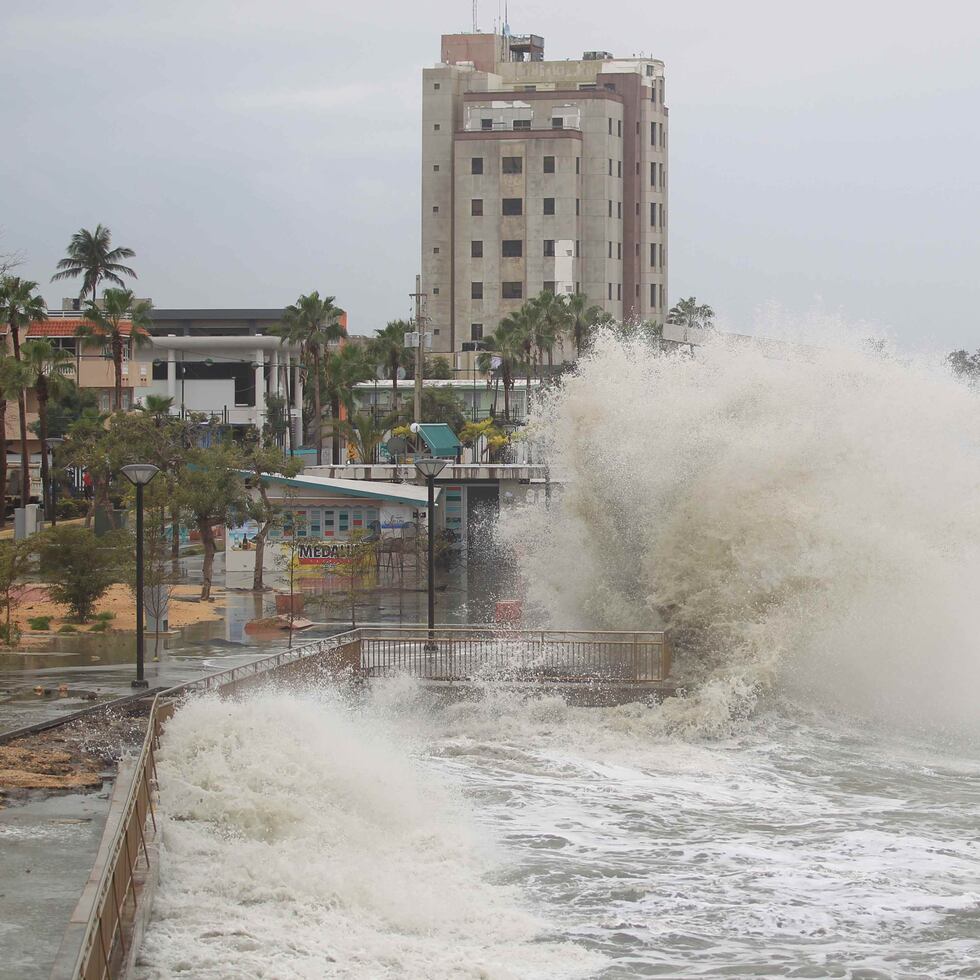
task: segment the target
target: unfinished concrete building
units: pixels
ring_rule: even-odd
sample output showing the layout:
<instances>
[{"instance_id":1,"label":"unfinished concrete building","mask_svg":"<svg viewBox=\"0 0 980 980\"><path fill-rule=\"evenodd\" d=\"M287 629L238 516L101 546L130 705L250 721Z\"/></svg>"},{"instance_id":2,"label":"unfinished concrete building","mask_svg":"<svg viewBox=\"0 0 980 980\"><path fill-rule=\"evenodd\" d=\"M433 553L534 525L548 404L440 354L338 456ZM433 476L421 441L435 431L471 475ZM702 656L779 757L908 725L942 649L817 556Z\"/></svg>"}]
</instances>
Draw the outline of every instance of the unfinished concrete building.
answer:
<instances>
[{"instance_id":1,"label":"unfinished concrete building","mask_svg":"<svg viewBox=\"0 0 980 980\"><path fill-rule=\"evenodd\" d=\"M435 352L470 351L495 329L500 319L543 290L569 294L580 292L617 318L634 317L662 324L666 313L668 145L663 62L647 57L618 58L605 51L586 51L580 60L544 61L544 39L536 35L514 36L506 27L502 33L443 35L440 64L423 71L422 156L422 276Z\"/></svg>"}]
</instances>

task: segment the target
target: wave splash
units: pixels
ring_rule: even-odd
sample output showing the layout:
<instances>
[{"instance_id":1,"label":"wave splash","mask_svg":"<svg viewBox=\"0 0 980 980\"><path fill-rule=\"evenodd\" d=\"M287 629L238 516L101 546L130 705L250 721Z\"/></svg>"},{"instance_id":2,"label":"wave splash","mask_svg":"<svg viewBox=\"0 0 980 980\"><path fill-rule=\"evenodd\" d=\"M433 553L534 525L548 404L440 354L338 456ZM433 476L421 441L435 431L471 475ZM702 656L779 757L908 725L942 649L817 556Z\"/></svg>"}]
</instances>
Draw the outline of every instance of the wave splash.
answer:
<instances>
[{"instance_id":1,"label":"wave splash","mask_svg":"<svg viewBox=\"0 0 980 980\"><path fill-rule=\"evenodd\" d=\"M671 628L679 645L681 675L698 689L697 702L671 705L681 727L698 727L749 712L765 691L788 690L870 715L957 727L976 725L974 692L980 688L980 513L980 414L976 395L935 364L902 362L856 350L751 346L717 340L690 357L604 336L567 382L539 405L532 431L558 488L550 504L532 504L505 517L501 534L516 549L531 606L556 625L590 628Z\"/></svg>"}]
</instances>

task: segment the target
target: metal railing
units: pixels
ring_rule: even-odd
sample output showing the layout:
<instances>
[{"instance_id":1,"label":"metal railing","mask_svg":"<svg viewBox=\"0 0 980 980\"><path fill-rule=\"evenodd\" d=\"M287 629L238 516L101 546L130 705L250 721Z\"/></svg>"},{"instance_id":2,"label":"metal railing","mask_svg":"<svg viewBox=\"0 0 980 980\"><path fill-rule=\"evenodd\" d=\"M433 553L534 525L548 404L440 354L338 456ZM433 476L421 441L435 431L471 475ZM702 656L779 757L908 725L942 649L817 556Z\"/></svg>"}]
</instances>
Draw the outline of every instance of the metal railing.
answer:
<instances>
[{"instance_id":1,"label":"metal railing","mask_svg":"<svg viewBox=\"0 0 980 980\"><path fill-rule=\"evenodd\" d=\"M659 684L669 679L672 652L668 633L653 631L601 631L516 630L486 627L442 627L429 635L424 625L362 626L162 691L152 699L146 731L114 834L102 850L102 871L93 889L87 888L69 930L84 924L84 931L73 969L60 960L51 976L60 980L112 980L123 975L145 877L151 871L146 822L149 816L154 836L158 830L154 802L157 784L155 752L164 722L171 716L179 699L195 693L235 693L278 674L293 679L324 671L335 677L339 674L375 676L401 671L423 679L453 681L487 679L511 681L610 683L632 685Z\"/></svg>"},{"instance_id":2,"label":"metal railing","mask_svg":"<svg viewBox=\"0 0 980 980\"><path fill-rule=\"evenodd\" d=\"M513 630L473 627L439 628L430 636L424 626L387 628L360 628L361 670L370 676L401 671L422 679L455 681L478 679L633 684L662 683L669 677L672 659L669 635L661 631L602 631Z\"/></svg>"}]
</instances>

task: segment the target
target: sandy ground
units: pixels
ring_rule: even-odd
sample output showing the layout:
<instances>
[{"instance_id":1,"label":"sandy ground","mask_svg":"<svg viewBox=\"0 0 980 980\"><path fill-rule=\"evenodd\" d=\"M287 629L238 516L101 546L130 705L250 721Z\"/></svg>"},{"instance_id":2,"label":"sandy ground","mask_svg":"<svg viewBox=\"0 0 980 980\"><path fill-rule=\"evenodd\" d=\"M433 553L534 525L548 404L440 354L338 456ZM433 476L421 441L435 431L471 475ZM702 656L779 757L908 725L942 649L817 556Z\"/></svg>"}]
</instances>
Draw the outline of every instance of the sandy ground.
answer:
<instances>
[{"instance_id":1,"label":"sandy ground","mask_svg":"<svg viewBox=\"0 0 980 980\"><path fill-rule=\"evenodd\" d=\"M211 589L216 601L211 603L182 601L179 597L196 598L200 593L200 585L180 585L175 588L169 606L169 625L172 630L200 622L220 620L224 615L223 590ZM40 616L52 616L49 632L56 632L66 623L67 609L50 598L46 585L29 585L21 591L13 611L13 617L23 633L22 640L27 639L32 632L27 619ZM106 629L113 631L135 631L135 606L133 594L125 584L114 584L107 593L95 606L95 613L111 612L113 616ZM95 622L94 618L89 624L73 624L79 632L88 631Z\"/></svg>"}]
</instances>

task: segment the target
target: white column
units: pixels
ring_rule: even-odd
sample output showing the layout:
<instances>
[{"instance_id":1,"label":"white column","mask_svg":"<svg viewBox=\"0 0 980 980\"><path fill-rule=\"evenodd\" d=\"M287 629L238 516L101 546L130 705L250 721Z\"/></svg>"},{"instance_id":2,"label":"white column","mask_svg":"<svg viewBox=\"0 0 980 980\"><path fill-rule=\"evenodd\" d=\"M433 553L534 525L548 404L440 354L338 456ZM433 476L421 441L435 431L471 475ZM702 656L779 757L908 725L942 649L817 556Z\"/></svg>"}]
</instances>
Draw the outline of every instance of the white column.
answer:
<instances>
[{"instance_id":1,"label":"white column","mask_svg":"<svg viewBox=\"0 0 980 980\"><path fill-rule=\"evenodd\" d=\"M278 396L281 390L280 385L280 372L279 353L278 348L274 348L272 352L271 365L271 375L270 390L272 394Z\"/></svg>"},{"instance_id":2,"label":"white column","mask_svg":"<svg viewBox=\"0 0 980 980\"><path fill-rule=\"evenodd\" d=\"M301 368L298 354L296 358L294 381L294 444L297 448L302 445L303 439L303 386Z\"/></svg>"},{"instance_id":3,"label":"white column","mask_svg":"<svg viewBox=\"0 0 980 980\"><path fill-rule=\"evenodd\" d=\"M176 372L176 352L172 347L168 352L167 381L167 391L168 397L172 399L172 407L176 408L177 385ZM172 334L169 336L176 336Z\"/></svg>"},{"instance_id":4,"label":"white column","mask_svg":"<svg viewBox=\"0 0 980 980\"><path fill-rule=\"evenodd\" d=\"M255 360L256 364L255 373L255 424L260 430L264 422L265 402L264 354L263 349L259 348L255 350Z\"/></svg>"}]
</instances>

